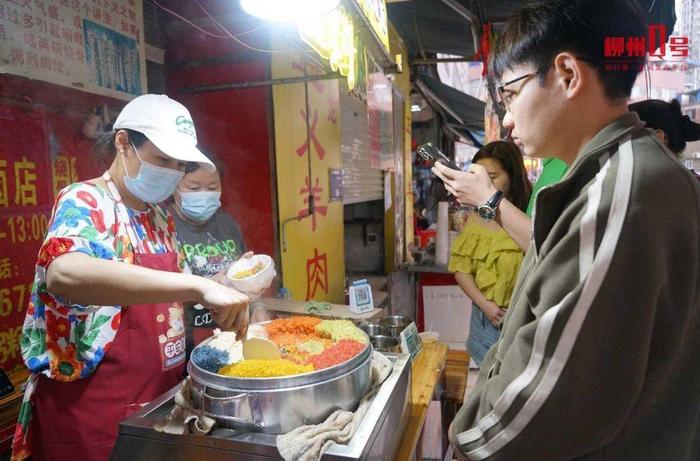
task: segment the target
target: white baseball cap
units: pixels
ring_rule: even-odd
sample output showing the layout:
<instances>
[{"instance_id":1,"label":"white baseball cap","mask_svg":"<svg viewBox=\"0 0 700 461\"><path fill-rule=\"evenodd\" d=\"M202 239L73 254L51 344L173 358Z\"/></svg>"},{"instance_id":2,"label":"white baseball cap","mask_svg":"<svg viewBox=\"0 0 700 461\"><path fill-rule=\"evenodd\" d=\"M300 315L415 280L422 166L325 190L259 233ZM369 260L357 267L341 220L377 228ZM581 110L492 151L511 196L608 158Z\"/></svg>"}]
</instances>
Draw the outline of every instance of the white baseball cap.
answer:
<instances>
[{"instance_id":1,"label":"white baseball cap","mask_svg":"<svg viewBox=\"0 0 700 461\"><path fill-rule=\"evenodd\" d=\"M160 150L173 159L186 162L196 162L213 171L215 170L215 166L197 147L197 140L195 128L191 115L184 105L164 95L146 94L133 99L122 109L113 126L113 130L124 129L130 129L142 133Z\"/></svg>"}]
</instances>

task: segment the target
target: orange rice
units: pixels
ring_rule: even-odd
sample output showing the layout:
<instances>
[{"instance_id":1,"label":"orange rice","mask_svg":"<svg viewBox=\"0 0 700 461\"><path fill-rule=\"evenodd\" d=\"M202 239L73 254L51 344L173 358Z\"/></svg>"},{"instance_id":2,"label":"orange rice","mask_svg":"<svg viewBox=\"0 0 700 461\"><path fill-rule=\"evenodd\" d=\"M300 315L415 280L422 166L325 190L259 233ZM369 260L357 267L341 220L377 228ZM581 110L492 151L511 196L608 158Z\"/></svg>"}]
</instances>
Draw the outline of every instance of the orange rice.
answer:
<instances>
[{"instance_id":1,"label":"orange rice","mask_svg":"<svg viewBox=\"0 0 700 461\"><path fill-rule=\"evenodd\" d=\"M294 316L294 317L283 319L276 319L267 324L266 327L269 337L274 340L275 337L285 333L308 335L313 335L315 332L315 328L321 321L321 319L307 316Z\"/></svg>"}]
</instances>

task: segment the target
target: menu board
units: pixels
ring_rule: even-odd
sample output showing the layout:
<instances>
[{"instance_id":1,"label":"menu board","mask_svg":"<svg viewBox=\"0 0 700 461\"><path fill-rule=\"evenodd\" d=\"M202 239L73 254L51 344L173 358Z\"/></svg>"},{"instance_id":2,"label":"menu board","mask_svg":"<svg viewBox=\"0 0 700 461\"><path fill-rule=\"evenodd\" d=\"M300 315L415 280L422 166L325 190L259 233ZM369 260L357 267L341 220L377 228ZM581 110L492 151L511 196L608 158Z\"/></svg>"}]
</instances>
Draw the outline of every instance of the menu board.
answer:
<instances>
[{"instance_id":1,"label":"menu board","mask_svg":"<svg viewBox=\"0 0 700 461\"><path fill-rule=\"evenodd\" d=\"M127 100L144 93L146 89L145 47L143 33L142 0L0 0L0 72L27 77L98 94Z\"/></svg>"}]
</instances>

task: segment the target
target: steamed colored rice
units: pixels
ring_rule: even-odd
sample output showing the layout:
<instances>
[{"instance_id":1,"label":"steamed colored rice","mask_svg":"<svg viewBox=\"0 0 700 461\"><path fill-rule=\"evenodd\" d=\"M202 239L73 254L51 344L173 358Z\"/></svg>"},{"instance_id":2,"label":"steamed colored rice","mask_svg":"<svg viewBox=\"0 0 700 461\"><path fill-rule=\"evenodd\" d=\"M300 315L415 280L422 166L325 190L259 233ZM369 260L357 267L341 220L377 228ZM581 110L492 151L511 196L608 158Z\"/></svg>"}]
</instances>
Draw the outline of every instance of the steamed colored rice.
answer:
<instances>
[{"instance_id":1,"label":"steamed colored rice","mask_svg":"<svg viewBox=\"0 0 700 461\"><path fill-rule=\"evenodd\" d=\"M367 340L363 332L356 327L350 320L323 320L316 327L316 331L336 341L343 339L350 339L361 343L366 344Z\"/></svg>"},{"instance_id":2,"label":"steamed colored rice","mask_svg":"<svg viewBox=\"0 0 700 461\"><path fill-rule=\"evenodd\" d=\"M273 377L294 375L313 371L313 365L301 365L285 359L273 360L246 359L240 362L222 367L218 372L219 374L234 377Z\"/></svg>"},{"instance_id":3,"label":"steamed colored rice","mask_svg":"<svg viewBox=\"0 0 700 461\"><path fill-rule=\"evenodd\" d=\"M302 341L297 344L297 348L303 351L313 355L318 354L324 351L325 349L333 344L331 340L325 339L309 339L311 340Z\"/></svg>"},{"instance_id":4,"label":"steamed colored rice","mask_svg":"<svg viewBox=\"0 0 700 461\"><path fill-rule=\"evenodd\" d=\"M318 370L331 367L347 361L361 352L366 346L366 345L357 341L346 339L342 339L328 348L321 353L313 356L310 358L309 363L312 364L314 369Z\"/></svg>"},{"instance_id":5,"label":"steamed colored rice","mask_svg":"<svg viewBox=\"0 0 700 461\"><path fill-rule=\"evenodd\" d=\"M287 333L293 334L312 335L315 333L315 329L318 324L321 323L321 319L307 316L298 316L284 319L275 319L265 326L270 339L274 340L276 336L277 336Z\"/></svg>"}]
</instances>

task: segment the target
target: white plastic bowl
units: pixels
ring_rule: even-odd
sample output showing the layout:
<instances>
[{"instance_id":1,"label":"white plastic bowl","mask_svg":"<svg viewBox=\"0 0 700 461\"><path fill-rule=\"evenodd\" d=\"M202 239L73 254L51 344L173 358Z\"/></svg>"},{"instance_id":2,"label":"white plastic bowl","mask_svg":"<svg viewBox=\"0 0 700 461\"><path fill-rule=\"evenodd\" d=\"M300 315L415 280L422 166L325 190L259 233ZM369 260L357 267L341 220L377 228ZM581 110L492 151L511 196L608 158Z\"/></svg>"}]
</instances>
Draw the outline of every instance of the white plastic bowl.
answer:
<instances>
[{"instance_id":1,"label":"white plastic bowl","mask_svg":"<svg viewBox=\"0 0 700 461\"><path fill-rule=\"evenodd\" d=\"M274 262L270 256L262 254L256 254L249 258L243 258L239 260L230 267L227 273L227 283L233 288L247 294L259 294L270 286L276 274ZM260 262L263 263L263 270L246 278L238 279L233 278L234 274L243 271L251 269Z\"/></svg>"},{"instance_id":2,"label":"white plastic bowl","mask_svg":"<svg viewBox=\"0 0 700 461\"><path fill-rule=\"evenodd\" d=\"M424 343L436 342L439 338L439 333L434 331L427 331L419 333L419 336Z\"/></svg>"}]
</instances>

